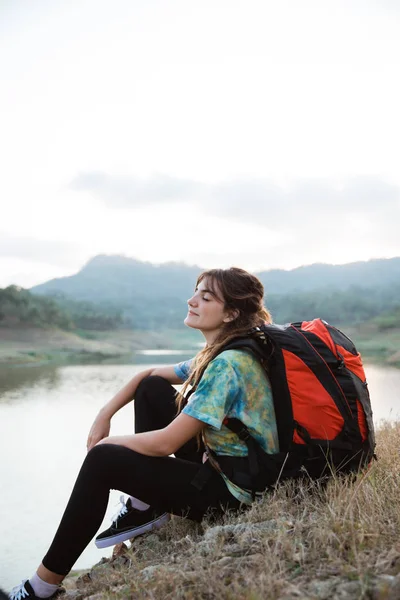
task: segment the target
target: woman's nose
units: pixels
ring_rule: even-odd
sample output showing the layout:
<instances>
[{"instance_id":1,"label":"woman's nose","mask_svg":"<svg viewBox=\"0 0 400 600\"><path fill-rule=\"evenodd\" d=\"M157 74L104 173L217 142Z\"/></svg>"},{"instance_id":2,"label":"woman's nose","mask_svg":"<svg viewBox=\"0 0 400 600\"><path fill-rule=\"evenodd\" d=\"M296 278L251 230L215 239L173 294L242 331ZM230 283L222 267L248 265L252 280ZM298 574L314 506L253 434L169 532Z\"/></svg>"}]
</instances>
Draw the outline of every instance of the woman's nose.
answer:
<instances>
[{"instance_id":1,"label":"woman's nose","mask_svg":"<svg viewBox=\"0 0 400 600\"><path fill-rule=\"evenodd\" d=\"M187 300L188 305L192 306L196 304L196 301L195 296L192 296L192 297L188 299L188 302Z\"/></svg>"}]
</instances>

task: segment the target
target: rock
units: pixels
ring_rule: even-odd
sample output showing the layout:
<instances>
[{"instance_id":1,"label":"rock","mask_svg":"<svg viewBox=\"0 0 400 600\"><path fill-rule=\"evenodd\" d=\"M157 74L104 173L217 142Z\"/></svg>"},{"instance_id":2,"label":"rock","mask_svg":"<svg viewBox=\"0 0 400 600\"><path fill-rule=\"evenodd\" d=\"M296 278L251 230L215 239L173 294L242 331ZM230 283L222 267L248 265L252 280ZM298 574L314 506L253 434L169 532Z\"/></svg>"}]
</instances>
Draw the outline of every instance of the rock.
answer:
<instances>
[{"instance_id":1,"label":"rock","mask_svg":"<svg viewBox=\"0 0 400 600\"><path fill-rule=\"evenodd\" d=\"M339 577L332 577L325 580L315 580L310 582L307 587L307 593L310 592L311 596L317 598L320 600L333 600L334 596L334 591L341 581Z\"/></svg>"},{"instance_id":2,"label":"rock","mask_svg":"<svg viewBox=\"0 0 400 600\"><path fill-rule=\"evenodd\" d=\"M400 552L395 548L391 548L388 552L384 554L379 556L375 564L376 571L383 574L396 575L400 572Z\"/></svg>"},{"instance_id":3,"label":"rock","mask_svg":"<svg viewBox=\"0 0 400 600\"><path fill-rule=\"evenodd\" d=\"M132 562L128 555L122 554L113 559L111 564L113 569L114 568L119 567L124 567L128 568L130 567L132 563Z\"/></svg>"},{"instance_id":4,"label":"rock","mask_svg":"<svg viewBox=\"0 0 400 600\"><path fill-rule=\"evenodd\" d=\"M339 577L331 577L325 580L315 580L310 582L307 586L307 593L311 593L311 598L316 598L319 600L358 600L363 597L362 592L362 587L360 581L352 581L344 580Z\"/></svg>"},{"instance_id":5,"label":"rock","mask_svg":"<svg viewBox=\"0 0 400 600\"><path fill-rule=\"evenodd\" d=\"M361 583L358 581L347 581L339 584L336 588L333 597L334 600L355 600L362 597L361 588Z\"/></svg>"},{"instance_id":6,"label":"rock","mask_svg":"<svg viewBox=\"0 0 400 600\"><path fill-rule=\"evenodd\" d=\"M151 565L141 570L140 573L144 581L148 581L152 579L154 575L159 573L160 571L164 573L178 573L182 572L182 569L175 568L160 564Z\"/></svg>"},{"instance_id":7,"label":"rock","mask_svg":"<svg viewBox=\"0 0 400 600\"><path fill-rule=\"evenodd\" d=\"M259 537L259 534L264 532L269 533L275 531L277 528L278 524L276 520L270 520L258 523L243 523L235 525L216 526L208 529L204 535L204 541L216 543L215 542L223 540L228 540L239 537L247 541L251 541L255 537Z\"/></svg>"},{"instance_id":8,"label":"rock","mask_svg":"<svg viewBox=\"0 0 400 600\"><path fill-rule=\"evenodd\" d=\"M74 576L69 575L63 582L62 584L66 591L75 590L76 590L76 580L78 577L78 575Z\"/></svg>"},{"instance_id":9,"label":"rock","mask_svg":"<svg viewBox=\"0 0 400 600\"><path fill-rule=\"evenodd\" d=\"M214 543L209 541L205 541L203 540L198 543L196 547L196 552L201 556L205 557L215 553L216 552L216 548Z\"/></svg>"},{"instance_id":10,"label":"rock","mask_svg":"<svg viewBox=\"0 0 400 600\"><path fill-rule=\"evenodd\" d=\"M392 581L389 589L389 593L387 597L387 600L400 600L400 574L399 574L394 577Z\"/></svg>"},{"instance_id":11,"label":"rock","mask_svg":"<svg viewBox=\"0 0 400 600\"><path fill-rule=\"evenodd\" d=\"M86 586L91 584L92 580L90 572L88 572L78 577L76 581L76 585L78 589L82 589Z\"/></svg>"},{"instance_id":12,"label":"rock","mask_svg":"<svg viewBox=\"0 0 400 600\"><path fill-rule=\"evenodd\" d=\"M243 546L239 544L230 544L225 546L223 551L224 555L233 557L242 556L243 556L250 553L251 551L251 547L245 546Z\"/></svg>"},{"instance_id":13,"label":"rock","mask_svg":"<svg viewBox=\"0 0 400 600\"><path fill-rule=\"evenodd\" d=\"M124 554L128 551L128 548L125 543L122 542L114 546L112 557L114 559Z\"/></svg>"},{"instance_id":14,"label":"rock","mask_svg":"<svg viewBox=\"0 0 400 600\"><path fill-rule=\"evenodd\" d=\"M216 561L215 564L222 567L232 567L236 568L246 566L253 566L259 564L263 562L265 557L260 553L250 554L243 555L241 551L239 554L233 554L229 553Z\"/></svg>"},{"instance_id":15,"label":"rock","mask_svg":"<svg viewBox=\"0 0 400 600\"><path fill-rule=\"evenodd\" d=\"M68 590L66 593L63 597L66 600L83 600L84 596L82 592L83 591L78 590L74 589L76 590Z\"/></svg>"},{"instance_id":16,"label":"rock","mask_svg":"<svg viewBox=\"0 0 400 600\"><path fill-rule=\"evenodd\" d=\"M159 536L157 534L153 533L147 535L143 540L146 545L148 545L159 544L160 540Z\"/></svg>"},{"instance_id":17,"label":"rock","mask_svg":"<svg viewBox=\"0 0 400 600\"><path fill-rule=\"evenodd\" d=\"M145 581L147 581L153 578L154 574L161 568L161 565L153 565L146 567L140 571L140 573Z\"/></svg>"},{"instance_id":18,"label":"rock","mask_svg":"<svg viewBox=\"0 0 400 600\"><path fill-rule=\"evenodd\" d=\"M395 578L394 576L385 574L377 577L372 584L370 592L371 600L388 600L390 590L392 586L392 583Z\"/></svg>"},{"instance_id":19,"label":"rock","mask_svg":"<svg viewBox=\"0 0 400 600\"><path fill-rule=\"evenodd\" d=\"M104 563L106 564L99 565L92 568L89 574L91 583L95 582L107 575L110 571L110 567L111 568L109 563Z\"/></svg>"},{"instance_id":20,"label":"rock","mask_svg":"<svg viewBox=\"0 0 400 600\"><path fill-rule=\"evenodd\" d=\"M277 600L314 600L315 596L314 597L307 595L295 585L289 584L278 598Z\"/></svg>"}]
</instances>

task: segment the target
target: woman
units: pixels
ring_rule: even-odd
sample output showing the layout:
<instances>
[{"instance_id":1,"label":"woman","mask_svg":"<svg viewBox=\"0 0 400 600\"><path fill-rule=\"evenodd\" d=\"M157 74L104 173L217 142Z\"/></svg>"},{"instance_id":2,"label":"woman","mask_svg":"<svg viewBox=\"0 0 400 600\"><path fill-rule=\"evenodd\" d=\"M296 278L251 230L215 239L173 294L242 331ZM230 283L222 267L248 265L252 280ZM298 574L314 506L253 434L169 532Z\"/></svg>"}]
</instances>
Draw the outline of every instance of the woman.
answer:
<instances>
[{"instance_id":1,"label":"woman","mask_svg":"<svg viewBox=\"0 0 400 600\"><path fill-rule=\"evenodd\" d=\"M248 454L245 444L222 423L227 416L241 420L268 453L278 452L278 439L270 385L264 370L254 356L246 350L223 350L224 345L232 339L271 319L263 303L263 286L256 277L239 268L207 270L199 276L194 294L188 301L188 313L184 321L187 326L200 330L205 337L206 345L193 360L170 366L144 370L138 374L102 409L92 425L87 442L88 451L60 524L49 550L34 576L14 589L9 598L16 600L53 597L58 593L59 585L95 534L104 517L110 489L118 489L131 495L109 529L97 536L96 545L101 548L132 538L164 523L170 513L200 521L207 510L219 514L228 509L239 509L242 504L251 504L251 492L234 482L234 465ZM109 437L110 421L113 415L135 397L135 435ZM177 417L176 393L171 384L182 384L183 395L192 385L192 394L179 396ZM203 457L204 444L209 454L209 459Z\"/></svg>"}]
</instances>

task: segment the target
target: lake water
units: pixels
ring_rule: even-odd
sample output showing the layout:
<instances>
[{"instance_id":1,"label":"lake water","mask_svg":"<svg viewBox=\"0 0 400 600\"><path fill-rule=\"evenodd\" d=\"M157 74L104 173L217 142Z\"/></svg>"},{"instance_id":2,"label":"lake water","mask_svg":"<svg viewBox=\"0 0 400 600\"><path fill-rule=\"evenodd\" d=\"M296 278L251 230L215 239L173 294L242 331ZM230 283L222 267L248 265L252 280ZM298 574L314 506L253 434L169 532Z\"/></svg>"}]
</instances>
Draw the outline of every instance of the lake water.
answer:
<instances>
[{"instance_id":1,"label":"lake water","mask_svg":"<svg viewBox=\"0 0 400 600\"><path fill-rule=\"evenodd\" d=\"M87 365L79 366L9 368L0 372L0 480L1 484L0 503L0 585L7 590L33 573L48 547L63 512L78 471L86 453L87 434L97 412L134 374L143 369L143 365ZM375 424L382 419L400 419L400 370L368 365L366 369L373 406ZM128 405L115 416L112 423L112 435L133 431L133 407ZM98 550L92 541L76 564L75 568L89 567L111 553L111 549ZM111 516L118 510L119 492L112 492L107 513L102 528L109 526ZM185 356L168 356L168 363L183 360ZM150 355L154 365L158 357ZM157 360L164 362L165 357Z\"/></svg>"}]
</instances>

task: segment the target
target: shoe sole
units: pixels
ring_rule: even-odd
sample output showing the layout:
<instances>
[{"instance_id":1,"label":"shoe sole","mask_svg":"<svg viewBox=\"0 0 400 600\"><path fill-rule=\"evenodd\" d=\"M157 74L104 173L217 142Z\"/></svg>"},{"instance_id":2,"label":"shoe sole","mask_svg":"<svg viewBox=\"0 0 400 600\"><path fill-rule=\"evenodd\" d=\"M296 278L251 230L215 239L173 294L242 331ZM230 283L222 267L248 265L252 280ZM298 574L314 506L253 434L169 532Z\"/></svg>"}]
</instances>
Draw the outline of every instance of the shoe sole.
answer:
<instances>
[{"instance_id":1,"label":"shoe sole","mask_svg":"<svg viewBox=\"0 0 400 600\"><path fill-rule=\"evenodd\" d=\"M169 521L170 517L169 513L165 513L152 521L151 521L133 529L129 530L104 538L95 540L96 547L100 549L114 545L139 536L143 534L152 530L157 529L161 527Z\"/></svg>"}]
</instances>

